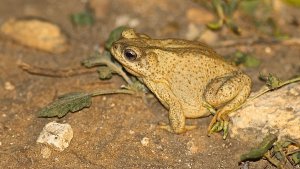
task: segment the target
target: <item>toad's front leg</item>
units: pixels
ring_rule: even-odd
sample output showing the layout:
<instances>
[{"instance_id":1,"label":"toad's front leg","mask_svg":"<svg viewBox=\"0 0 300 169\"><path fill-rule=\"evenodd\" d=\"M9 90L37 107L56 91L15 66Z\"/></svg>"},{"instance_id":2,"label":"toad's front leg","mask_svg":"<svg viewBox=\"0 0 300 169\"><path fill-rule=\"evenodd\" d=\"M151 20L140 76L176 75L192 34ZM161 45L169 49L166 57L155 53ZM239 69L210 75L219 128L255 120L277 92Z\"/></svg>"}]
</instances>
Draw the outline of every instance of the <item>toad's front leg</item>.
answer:
<instances>
[{"instance_id":1,"label":"toad's front leg","mask_svg":"<svg viewBox=\"0 0 300 169\"><path fill-rule=\"evenodd\" d=\"M181 107L179 103L169 104L170 109L169 110L169 121L170 125L160 125L160 129L161 128L173 133L180 134L193 129L197 127L193 125L186 125L185 123L185 119L184 112L183 112Z\"/></svg>"},{"instance_id":2,"label":"toad's front leg","mask_svg":"<svg viewBox=\"0 0 300 169\"><path fill-rule=\"evenodd\" d=\"M159 127L168 131L174 133L178 134L183 133L188 130L190 130L196 128L195 126L190 126L185 124L186 117L185 117L183 109L181 104L179 100L170 88L169 86L170 86L167 82L162 80L154 81L149 81L145 80L144 82L146 83L148 87L157 97L164 106L168 109L169 109L169 125L163 124L162 123Z\"/></svg>"}]
</instances>

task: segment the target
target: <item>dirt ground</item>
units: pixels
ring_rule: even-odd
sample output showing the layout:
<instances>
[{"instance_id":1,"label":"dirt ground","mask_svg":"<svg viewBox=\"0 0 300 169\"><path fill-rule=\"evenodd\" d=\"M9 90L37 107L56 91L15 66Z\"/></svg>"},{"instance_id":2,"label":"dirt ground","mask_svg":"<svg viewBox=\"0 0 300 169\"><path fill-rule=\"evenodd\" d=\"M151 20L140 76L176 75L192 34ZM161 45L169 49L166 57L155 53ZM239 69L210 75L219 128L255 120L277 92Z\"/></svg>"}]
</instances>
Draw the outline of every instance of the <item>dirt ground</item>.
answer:
<instances>
[{"instance_id":1,"label":"dirt ground","mask_svg":"<svg viewBox=\"0 0 300 169\"><path fill-rule=\"evenodd\" d=\"M0 157L0 168L165 168L197 168L210 169L223 168L234 169L243 166L238 164L239 156L255 145L230 138L223 140L221 134L214 134L207 138L206 131L211 117L199 119L188 120L187 123L194 124L199 128L180 135L171 134L156 127L159 122L168 122L167 110L154 98L146 100L130 95L108 95L94 98L91 107L75 113L71 113L61 119L55 118L38 118L36 112L62 94L75 91L89 91L101 88L105 89L118 88L125 83L120 77L116 76L110 80L104 81L99 80L96 73L65 78L56 78L32 75L23 71L18 67L18 63L23 62L42 67L55 69L80 67L80 61L88 57L88 56L98 44L102 47L111 30L121 23L133 24L138 32L142 32L157 38L175 37L180 38L186 38L192 24L201 30L205 29L206 17L215 16L212 12L192 1L172 0L112 0L103 6L96 9L102 11L94 26L80 27L74 27L70 21L70 15L84 10L86 4L84 0L63 1L59 0L0 0L0 24L12 17L20 18L28 16L42 18L57 24L68 34L71 45L70 50L63 54L52 54L25 47L12 41L6 37L0 36ZM272 44L261 43L254 45L246 45L223 47L213 44L217 52L225 56L239 50L250 53L261 60L261 66L254 68L241 67L253 80L253 90L257 90L264 83L258 80L259 72L267 72L274 73L284 80L300 74L300 45ZM48 160L41 157L41 147L35 142L45 124L52 121L70 124L74 131L74 136L69 147L63 152L53 151ZM214 33L219 42L230 40L234 41L259 36L269 37L256 30L255 25L250 22L249 18L238 15L235 19L244 31L239 37L226 28ZM299 7L298 10L290 11L293 20L278 24L283 31L293 37L300 37L299 23L300 13ZM274 168L265 159L248 164L250 169ZM208 12L199 17L201 21L190 19L186 12L192 9L197 9ZM141 140L149 139L148 145L142 145Z\"/></svg>"}]
</instances>

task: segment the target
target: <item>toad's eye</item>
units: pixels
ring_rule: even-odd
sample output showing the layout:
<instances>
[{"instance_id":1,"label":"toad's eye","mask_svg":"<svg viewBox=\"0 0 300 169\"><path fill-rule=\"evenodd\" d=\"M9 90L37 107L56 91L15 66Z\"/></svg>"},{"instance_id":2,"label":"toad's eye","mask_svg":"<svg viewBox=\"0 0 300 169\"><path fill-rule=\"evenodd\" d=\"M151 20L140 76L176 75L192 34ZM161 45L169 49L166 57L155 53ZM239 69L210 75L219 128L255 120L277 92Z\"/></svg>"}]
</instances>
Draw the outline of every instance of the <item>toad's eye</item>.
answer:
<instances>
[{"instance_id":1,"label":"toad's eye","mask_svg":"<svg viewBox=\"0 0 300 169\"><path fill-rule=\"evenodd\" d=\"M134 51L130 49L126 49L124 52L124 55L127 60L132 61L136 60L137 56L137 55Z\"/></svg>"}]
</instances>

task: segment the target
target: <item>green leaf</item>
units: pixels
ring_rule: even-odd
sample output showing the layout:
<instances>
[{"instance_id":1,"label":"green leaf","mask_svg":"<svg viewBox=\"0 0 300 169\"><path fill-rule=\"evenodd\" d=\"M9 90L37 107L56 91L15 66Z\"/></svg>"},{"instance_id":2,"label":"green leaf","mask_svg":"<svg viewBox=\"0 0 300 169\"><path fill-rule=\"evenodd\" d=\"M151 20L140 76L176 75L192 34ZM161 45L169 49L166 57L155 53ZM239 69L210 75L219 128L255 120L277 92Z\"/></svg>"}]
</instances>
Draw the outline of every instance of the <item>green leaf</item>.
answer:
<instances>
[{"instance_id":1,"label":"green leaf","mask_svg":"<svg viewBox=\"0 0 300 169\"><path fill-rule=\"evenodd\" d=\"M212 30L218 30L222 28L223 24L222 20L219 21L210 23L207 24L207 27Z\"/></svg>"},{"instance_id":2,"label":"green leaf","mask_svg":"<svg viewBox=\"0 0 300 169\"><path fill-rule=\"evenodd\" d=\"M242 161L253 160L259 159L263 157L265 153L273 147L273 145L277 140L277 136L273 134L268 134L270 135L266 136L257 148L251 149L248 153L241 155L240 159L241 163Z\"/></svg>"},{"instance_id":3,"label":"green leaf","mask_svg":"<svg viewBox=\"0 0 300 169\"><path fill-rule=\"evenodd\" d=\"M127 29L129 28L125 26L122 26L118 27L111 32L108 39L105 44L105 48L109 50L110 50L111 47L113 42L114 42L120 39L121 37L122 32L126 29Z\"/></svg>"},{"instance_id":4,"label":"green leaf","mask_svg":"<svg viewBox=\"0 0 300 169\"><path fill-rule=\"evenodd\" d=\"M75 112L87 107L91 107L90 106L92 102L92 97L89 93L77 92L72 92L74 93L69 93L65 95L59 97L58 99L51 103L47 106L43 108L38 112L38 116L41 117L54 117L56 116L60 118L64 116L69 112Z\"/></svg>"},{"instance_id":5,"label":"green leaf","mask_svg":"<svg viewBox=\"0 0 300 169\"><path fill-rule=\"evenodd\" d=\"M238 65L242 64L246 66L246 67L255 68L253 67L258 67L260 64L261 63L260 60L253 56L239 51L238 51L229 59L233 60L233 63L234 61L236 65Z\"/></svg>"},{"instance_id":6,"label":"green leaf","mask_svg":"<svg viewBox=\"0 0 300 169\"><path fill-rule=\"evenodd\" d=\"M84 11L82 12L76 13L71 15L71 22L75 25L81 26L92 25L94 24L94 18L92 14L88 11Z\"/></svg>"},{"instance_id":7,"label":"green leaf","mask_svg":"<svg viewBox=\"0 0 300 169\"><path fill-rule=\"evenodd\" d=\"M300 164L300 152L295 152L297 153L292 154L292 160L293 160L295 164Z\"/></svg>"}]
</instances>

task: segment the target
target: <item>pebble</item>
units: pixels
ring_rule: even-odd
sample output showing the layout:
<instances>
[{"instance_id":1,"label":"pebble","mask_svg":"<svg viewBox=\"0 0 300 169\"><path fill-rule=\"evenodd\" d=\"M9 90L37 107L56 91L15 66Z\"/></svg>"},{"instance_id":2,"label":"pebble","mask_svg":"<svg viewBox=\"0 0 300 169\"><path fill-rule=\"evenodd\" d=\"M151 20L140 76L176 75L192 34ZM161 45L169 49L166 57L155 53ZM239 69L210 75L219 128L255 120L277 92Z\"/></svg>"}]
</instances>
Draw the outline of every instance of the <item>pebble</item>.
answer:
<instances>
[{"instance_id":1,"label":"pebble","mask_svg":"<svg viewBox=\"0 0 300 169\"><path fill-rule=\"evenodd\" d=\"M209 45L213 45L216 44L219 39L217 33L215 33L215 32L208 29L205 30L205 32L204 30L200 36L199 41L205 42L205 43Z\"/></svg>"},{"instance_id":2,"label":"pebble","mask_svg":"<svg viewBox=\"0 0 300 169\"><path fill-rule=\"evenodd\" d=\"M5 90L11 91L15 89L15 86L10 82L5 82L4 86Z\"/></svg>"},{"instance_id":3,"label":"pebble","mask_svg":"<svg viewBox=\"0 0 300 169\"><path fill-rule=\"evenodd\" d=\"M149 144L150 139L146 137L145 137L141 140L141 144L144 146L148 146Z\"/></svg>"},{"instance_id":4,"label":"pebble","mask_svg":"<svg viewBox=\"0 0 300 169\"><path fill-rule=\"evenodd\" d=\"M61 53L68 51L69 45L67 37L56 24L38 19L17 19L13 18L3 23L0 28L0 32L16 42L25 46L56 54Z\"/></svg>"},{"instance_id":5,"label":"pebble","mask_svg":"<svg viewBox=\"0 0 300 169\"><path fill-rule=\"evenodd\" d=\"M264 53L271 54L272 50L270 47L265 47L264 51L266 52Z\"/></svg>"},{"instance_id":6,"label":"pebble","mask_svg":"<svg viewBox=\"0 0 300 169\"><path fill-rule=\"evenodd\" d=\"M61 124L54 121L47 124L45 126L39 136L36 142L52 148L58 151L62 151L68 147L73 137L73 131L70 125L66 123L65 124Z\"/></svg>"},{"instance_id":7,"label":"pebble","mask_svg":"<svg viewBox=\"0 0 300 169\"><path fill-rule=\"evenodd\" d=\"M188 40L195 40L200 34L200 29L198 29L198 27L194 24L189 24L188 27L187 34L186 32L185 38Z\"/></svg>"}]
</instances>

